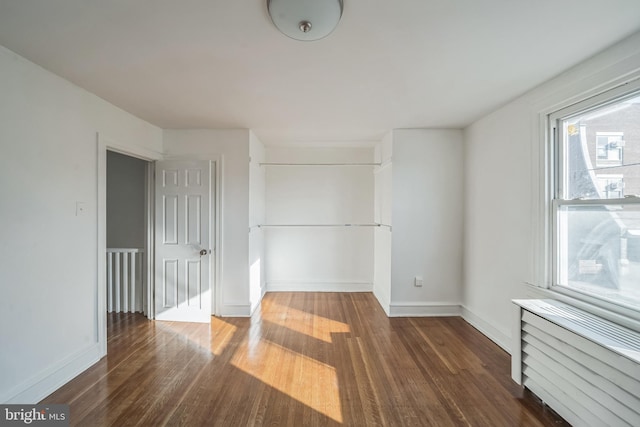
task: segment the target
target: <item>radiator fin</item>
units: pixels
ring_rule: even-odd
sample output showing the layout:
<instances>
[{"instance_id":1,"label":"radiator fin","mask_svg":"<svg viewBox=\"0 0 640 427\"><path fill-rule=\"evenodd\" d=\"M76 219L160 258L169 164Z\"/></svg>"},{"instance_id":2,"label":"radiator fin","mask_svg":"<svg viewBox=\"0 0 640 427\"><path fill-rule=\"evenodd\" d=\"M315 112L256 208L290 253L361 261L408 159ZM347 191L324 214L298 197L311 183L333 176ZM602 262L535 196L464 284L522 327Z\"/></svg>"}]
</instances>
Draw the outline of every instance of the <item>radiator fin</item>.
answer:
<instances>
[{"instance_id":1,"label":"radiator fin","mask_svg":"<svg viewBox=\"0 0 640 427\"><path fill-rule=\"evenodd\" d=\"M523 347L524 359L528 365L530 360L536 360L540 359L543 363L556 364L555 368L568 369L569 375L576 375L576 382L580 383L583 389L595 385L594 396L600 396L604 401L608 401L612 396L615 400L610 403L614 406L618 406L618 402L625 407L620 406L620 410L624 412L628 409L633 409L633 405L637 402L636 397L623 386L619 384L624 382L632 388L636 387L632 378L630 381L616 381L624 375L619 372L614 373L615 377L610 376L606 373L597 369L592 370L586 367L590 362L597 361L594 359L588 360L588 358L580 359L569 356L560 352L555 351L553 347L528 335L524 339L525 343ZM591 381L586 384L583 383L588 377ZM556 359L551 359L550 355L554 355ZM611 369L607 372L613 372ZM550 337L549 341L553 341Z\"/></svg>"},{"instance_id":2,"label":"radiator fin","mask_svg":"<svg viewBox=\"0 0 640 427\"><path fill-rule=\"evenodd\" d=\"M522 383L572 424L592 426L640 426L640 334L556 301L544 300L521 300L515 302L521 307L520 316L519 363Z\"/></svg>"}]
</instances>

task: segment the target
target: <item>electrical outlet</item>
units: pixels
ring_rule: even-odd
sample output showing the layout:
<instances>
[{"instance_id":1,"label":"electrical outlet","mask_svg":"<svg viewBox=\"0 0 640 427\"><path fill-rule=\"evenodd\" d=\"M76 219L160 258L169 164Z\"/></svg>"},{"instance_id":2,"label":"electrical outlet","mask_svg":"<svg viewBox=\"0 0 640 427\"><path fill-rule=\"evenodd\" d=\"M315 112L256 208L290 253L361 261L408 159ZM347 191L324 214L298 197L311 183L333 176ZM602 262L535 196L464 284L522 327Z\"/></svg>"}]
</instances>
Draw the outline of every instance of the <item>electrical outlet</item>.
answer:
<instances>
[{"instance_id":1,"label":"electrical outlet","mask_svg":"<svg viewBox=\"0 0 640 427\"><path fill-rule=\"evenodd\" d=\"M422 287L423 285L423 278L420 276L416 276L414 279L414 286L417 287Z\"/></svg>"}]
</instances>

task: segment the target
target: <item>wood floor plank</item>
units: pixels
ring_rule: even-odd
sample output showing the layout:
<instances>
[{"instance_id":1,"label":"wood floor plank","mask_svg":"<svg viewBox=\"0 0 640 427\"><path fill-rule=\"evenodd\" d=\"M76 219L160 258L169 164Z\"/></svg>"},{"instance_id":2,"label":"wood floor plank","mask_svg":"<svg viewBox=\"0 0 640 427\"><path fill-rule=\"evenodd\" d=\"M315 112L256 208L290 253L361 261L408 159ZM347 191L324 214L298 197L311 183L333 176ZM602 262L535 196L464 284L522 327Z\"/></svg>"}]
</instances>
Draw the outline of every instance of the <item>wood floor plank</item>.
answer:
<instances>
[{"instance_id":1,"label":"wood floor plank","mask_svg":"<svg viewBox=\"0 0 640 427\"><path fill-rule=\"evenodd\" d=\"M108 356L45 399L41 403L69 403L71 408L71 425L88 426L293 426L549 426L568 425L534 396L511 381L509 355L460 318L388 318L371 293L268 293L252 318L212 318L211 325L174 322L152 322L137 314L108 314Z\"/></svg>"}]
</instances>

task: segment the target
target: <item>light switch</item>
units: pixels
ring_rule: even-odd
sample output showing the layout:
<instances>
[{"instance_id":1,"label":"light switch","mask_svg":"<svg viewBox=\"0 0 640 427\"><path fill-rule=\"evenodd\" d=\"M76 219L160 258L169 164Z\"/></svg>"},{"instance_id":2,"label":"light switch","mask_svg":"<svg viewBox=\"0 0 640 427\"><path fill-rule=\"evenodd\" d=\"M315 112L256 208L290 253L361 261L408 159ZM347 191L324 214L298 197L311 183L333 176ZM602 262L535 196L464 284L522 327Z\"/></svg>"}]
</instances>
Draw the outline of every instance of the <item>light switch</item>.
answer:
<instances>
[{"instance_id":1,"label":"light switch","mask_svg":"<svg viewBox=\"0 0 640 427\"><path fill-rule=\"evenodd\" d=\"M417 287L422 287L423 285L423 278L420 276L416 276L414 279L414 286Z\"/></svg>"},{"instance_id":2,"label":"light switch","mask_svg":"<svg viewBox=\"0 0 640 427\"><path fill-rule=\"evenodd\" d=\"M87 203L81 202L76 202L76 216L81 216L85 214L87 209L86 204Z\"/></svg>"}]
</instances>

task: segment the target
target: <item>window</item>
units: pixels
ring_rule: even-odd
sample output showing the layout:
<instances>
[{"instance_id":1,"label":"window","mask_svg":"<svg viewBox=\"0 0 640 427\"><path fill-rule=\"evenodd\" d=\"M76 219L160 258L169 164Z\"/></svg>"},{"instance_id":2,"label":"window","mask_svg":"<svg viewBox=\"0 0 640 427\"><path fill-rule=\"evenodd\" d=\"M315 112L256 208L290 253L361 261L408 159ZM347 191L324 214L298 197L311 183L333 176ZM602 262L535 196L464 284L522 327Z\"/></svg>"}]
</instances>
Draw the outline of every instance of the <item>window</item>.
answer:
<instances>
[{"instance_id":1,"label":"window","mask_svg":"<svg viewBox=\"0 0 640 427\"><path fill-rule=\"evenodd\" d=\"M593 297L636 310L640 310L640 96L636 92L612 99L594 98L552 114L549 121L553 137L552 161L552 210L551 215L552 251L551 261L554 290Z\"/></svg>"}]
</instances>

